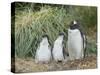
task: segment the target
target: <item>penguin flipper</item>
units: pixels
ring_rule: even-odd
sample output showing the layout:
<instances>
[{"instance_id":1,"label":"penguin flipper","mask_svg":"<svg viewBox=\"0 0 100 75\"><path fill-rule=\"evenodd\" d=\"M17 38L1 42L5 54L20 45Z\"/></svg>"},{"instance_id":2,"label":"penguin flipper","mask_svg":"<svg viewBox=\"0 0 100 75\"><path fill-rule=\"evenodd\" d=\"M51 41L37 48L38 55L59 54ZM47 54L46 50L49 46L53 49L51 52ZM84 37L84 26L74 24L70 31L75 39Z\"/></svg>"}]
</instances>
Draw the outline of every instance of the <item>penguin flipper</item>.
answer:
<instances>
[{"instance_id":1,"label":"penguin flipper","mask_svg":"<svg viewBox=\"0 0 100 75\"><path fill-rule=\"evenodd\" d=\"M85 35L83 35L83 42L84 40L83 44L83 48L84 52L83 50L84 54L84 59L86 56L86 54L87 50L86 52L87 48L86 45L87 47L87 39Z\"/></svg>"}]
</instances>

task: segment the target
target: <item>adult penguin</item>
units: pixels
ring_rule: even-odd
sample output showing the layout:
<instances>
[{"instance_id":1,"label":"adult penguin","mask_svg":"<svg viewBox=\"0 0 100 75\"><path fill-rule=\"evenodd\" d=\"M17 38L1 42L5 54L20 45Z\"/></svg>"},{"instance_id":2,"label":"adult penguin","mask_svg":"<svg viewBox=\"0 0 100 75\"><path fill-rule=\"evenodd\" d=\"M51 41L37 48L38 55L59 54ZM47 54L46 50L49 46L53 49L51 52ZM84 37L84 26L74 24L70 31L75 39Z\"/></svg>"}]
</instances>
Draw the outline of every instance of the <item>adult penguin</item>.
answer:
<instances>
[{"instance_id":1,"label":"adult penguin","mask_svg":"<svg viewBox=\"0 0 100 75\"><path fill-rule=\"evenodd\" d=\"M81 58L85 57L86 49L86 39L85 35L82 31L80 27L80 23L79 25L78 22L74 20L71 24L68 30L68 51L70 60L79 59L83 59Z\"/></svg>"},{"instance_id":2,"label":"adult penguin","mask_svg":"<svg viewBox=\"0 0 100 75\"><path fill-rule=\"evenodd\" d=\"M57 62L62 62L64 59L63 50L64 52L64 42L63 44L64 40L64 34L62 33L61 32L56 40L55 40L52 52L53 56L53 59Z\"/></svg>"},{"instance_id":3,"label":"adult penguin","mask_svg":"<svg viewBox=\"0 0 100 75\"><path fill-rule=\"evenodd\" d=\"M42 40L39 45L36 51L35 60L36 63L46 63L50 62L51 58L51 49L49 41L48 35L43 35L42 38Z\"/></svg>"}]
</instances>

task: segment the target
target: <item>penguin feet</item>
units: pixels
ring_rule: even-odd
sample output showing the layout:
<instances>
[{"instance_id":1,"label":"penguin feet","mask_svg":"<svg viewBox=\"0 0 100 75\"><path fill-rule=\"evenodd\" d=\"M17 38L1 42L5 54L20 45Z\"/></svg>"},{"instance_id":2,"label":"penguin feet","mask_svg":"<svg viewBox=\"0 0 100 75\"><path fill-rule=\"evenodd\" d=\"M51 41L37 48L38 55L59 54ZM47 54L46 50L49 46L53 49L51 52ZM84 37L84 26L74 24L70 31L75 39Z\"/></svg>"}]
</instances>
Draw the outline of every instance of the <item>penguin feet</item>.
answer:
<instances>
[{"instance_id":1,"label":"penguin feet","mask_svg":"<svg viewBox=\"0 0 100 75\"><path fill-rule=\"evenodd\" d=\"M62 63L62 60L59 60L56 62L61 63Z\"/></svg>"}]
</instances>

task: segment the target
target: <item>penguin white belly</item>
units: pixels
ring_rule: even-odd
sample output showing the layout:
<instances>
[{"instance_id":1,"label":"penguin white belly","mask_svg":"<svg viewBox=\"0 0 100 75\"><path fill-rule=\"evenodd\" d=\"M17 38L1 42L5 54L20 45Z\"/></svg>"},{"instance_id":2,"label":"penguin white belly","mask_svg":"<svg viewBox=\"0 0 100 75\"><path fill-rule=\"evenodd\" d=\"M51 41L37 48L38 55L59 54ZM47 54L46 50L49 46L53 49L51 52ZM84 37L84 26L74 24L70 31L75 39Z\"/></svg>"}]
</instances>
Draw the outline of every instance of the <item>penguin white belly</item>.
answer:
<instances>
[{"instance_id":1,"label":"penguin white belly","mask_svg":"<svg viewBox=\"0 0 100 75\"><path fill-rule=\"evenodd\" d=\"M44 46L40 47L37 51L36 62L49 62L51 58L51 52L49 48Z\"/></svg>"},{"instance_id":2,"label":"penguin white belly","mask_svg":"<svg viewBox=\"0 0 100 75\"><path fill-rule=\"evenodd\" d=\"M55 45L53 49L53 57L55 61L60 61L64 60L63 53L63 49L61 45Z\"/></svg>"},{"instance_id":3,"label":"penguin white belly","mask_svg":"<svg viewBox=\"0 0 100 75\"><path fill-rule=\"evenodd\" d=\"M74 30L69 30L68 33L68 48L69 56L71 60L78 59L84 58L83 57L83 42L80 31L76 29Z\"/></svg>"}]
</instances>

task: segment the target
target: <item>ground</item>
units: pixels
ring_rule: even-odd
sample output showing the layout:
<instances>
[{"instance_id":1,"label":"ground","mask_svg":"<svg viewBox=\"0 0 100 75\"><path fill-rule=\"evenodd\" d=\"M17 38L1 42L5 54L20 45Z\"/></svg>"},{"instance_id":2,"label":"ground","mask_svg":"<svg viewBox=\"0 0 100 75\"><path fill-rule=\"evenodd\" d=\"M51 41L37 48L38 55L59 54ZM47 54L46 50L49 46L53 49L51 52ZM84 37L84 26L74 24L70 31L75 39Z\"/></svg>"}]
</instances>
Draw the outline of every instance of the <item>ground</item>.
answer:
<instances>
[{"instance_id":1,"label":"ground","mask_svg":"<svg viewBox=\"0 0 100 75\"><path fill-rule=\"evenodd\" d=\"M33 58L28 58L24 59L18 58L15 59L15 72L19 73L26 72L37 72L52 71L56 71L67 70L71 70L86 69L93 69L97 68L97 56L95 55L91 55L93 56L89 56L83 59L79 60L70 61L62 62L56 63L58 62L51 61L50 63L46 64L37 64L35 63Z\"/></svg>"}]
</instances>

